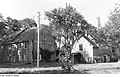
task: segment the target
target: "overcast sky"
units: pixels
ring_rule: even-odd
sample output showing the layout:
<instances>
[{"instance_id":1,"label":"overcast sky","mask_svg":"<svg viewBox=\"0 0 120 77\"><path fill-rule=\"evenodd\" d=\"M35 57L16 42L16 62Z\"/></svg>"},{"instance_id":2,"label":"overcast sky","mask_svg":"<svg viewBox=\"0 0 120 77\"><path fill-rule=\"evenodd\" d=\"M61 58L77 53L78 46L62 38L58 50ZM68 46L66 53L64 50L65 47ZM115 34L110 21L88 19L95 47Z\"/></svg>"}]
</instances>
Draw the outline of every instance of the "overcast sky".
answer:
<instances>
[{"instance_id":1,"label":"overcast sky","mask_svg":"<svg viewBox=\"0 0 120 77\"><path fill-rule=\"evenodd\" d=\"M56 8L61 7L65 7L66 3L71 4L75 9L76 7L77 11L83 15L87 21L95 26L99 25L96 23L98 23L97 21L97 17L100 17L101 19L101 24L104 25L104 24L107 20L107 16L109 15L111 9L112 11L115 5L115 3L120 3L120 0L0 0L0 14L1 12L4 17L10 16L9 17L20 20L26 18L33 18L33 16L35 17L35 21L37 21L38 20L37 15L38 15L37 12L40 11L41 13L41 23L44 24L48 24L47 20L45 20L44 15L44 11L48 11L53 9Z\"/></svg>"}]
</instances>

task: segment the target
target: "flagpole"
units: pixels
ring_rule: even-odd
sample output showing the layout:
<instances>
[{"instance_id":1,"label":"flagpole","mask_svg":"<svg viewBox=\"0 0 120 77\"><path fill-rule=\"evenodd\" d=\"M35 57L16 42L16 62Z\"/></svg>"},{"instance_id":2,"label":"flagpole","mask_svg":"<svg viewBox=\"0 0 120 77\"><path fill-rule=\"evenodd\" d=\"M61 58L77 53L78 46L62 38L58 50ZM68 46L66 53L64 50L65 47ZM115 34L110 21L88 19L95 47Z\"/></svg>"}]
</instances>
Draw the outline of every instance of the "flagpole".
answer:
<instances>
[{"instance_id":1,"label":"flagpole","mask_svg":"<svg viewBox=\"0 0 120 77\"><path fill-rule=\"evenodd\" d=\"M39 67L40 55L40 50L39 46L40 48L39 44L40 46L39 36L40 24L40 12L38 12L38 23L39 23L37 27L38 38L37 39L37 67Z\"/></svg>"}]
</instances>

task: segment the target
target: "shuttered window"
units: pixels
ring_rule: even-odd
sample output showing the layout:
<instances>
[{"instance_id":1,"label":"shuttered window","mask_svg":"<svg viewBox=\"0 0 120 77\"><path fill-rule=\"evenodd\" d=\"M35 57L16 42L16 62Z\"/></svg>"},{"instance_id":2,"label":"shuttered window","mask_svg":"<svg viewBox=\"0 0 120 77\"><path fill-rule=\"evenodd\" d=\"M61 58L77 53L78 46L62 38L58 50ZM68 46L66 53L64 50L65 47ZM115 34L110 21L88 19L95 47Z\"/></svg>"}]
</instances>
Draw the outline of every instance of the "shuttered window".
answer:
<instances>
[{"instance_id":1,"label":"shuttered window","mask_svg":"<svg viewBox=\"0 0 120 77\"><path fill-rule=\"evenodd\" d=\"M83 45L81 44L79 44L79 50L82 51L83 49Z\"/></svg>"}]
</instances>

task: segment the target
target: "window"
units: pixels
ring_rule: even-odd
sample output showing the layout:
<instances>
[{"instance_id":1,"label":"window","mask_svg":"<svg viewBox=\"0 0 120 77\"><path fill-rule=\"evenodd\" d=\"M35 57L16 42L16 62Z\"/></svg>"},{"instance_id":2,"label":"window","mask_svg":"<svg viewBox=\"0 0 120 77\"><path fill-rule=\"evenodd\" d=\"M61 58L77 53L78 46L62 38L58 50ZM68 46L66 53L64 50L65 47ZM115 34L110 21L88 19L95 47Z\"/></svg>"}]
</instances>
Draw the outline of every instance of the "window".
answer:
<instances>
[{"instance_id":1,"label":"window","mask_svg":"<svg viewBox=\"0 0 120 77\"><path fill-rule=\"evenodd\" d=\"M27 48L27 43L24 43L24 48Z\"/></svg>"},{"instance_id":2,"label":"window","mask_svg":"<svg viewBox=\"0 0 120 77\"><path fill-rule=\"evenodd\" d=\"M82 51L83 49L83 45L81 44L79 44L79 50Z\"/></svg>"},{"instance_id":3,"label":"window","mask_svg":"<svg viewBox=\"0 0 120 77\"><path fill-rule=\"evenodd\" d=\"M46 39L46 35L44 33L43 38L44 39Z\"/></svg>"}]
</instances>

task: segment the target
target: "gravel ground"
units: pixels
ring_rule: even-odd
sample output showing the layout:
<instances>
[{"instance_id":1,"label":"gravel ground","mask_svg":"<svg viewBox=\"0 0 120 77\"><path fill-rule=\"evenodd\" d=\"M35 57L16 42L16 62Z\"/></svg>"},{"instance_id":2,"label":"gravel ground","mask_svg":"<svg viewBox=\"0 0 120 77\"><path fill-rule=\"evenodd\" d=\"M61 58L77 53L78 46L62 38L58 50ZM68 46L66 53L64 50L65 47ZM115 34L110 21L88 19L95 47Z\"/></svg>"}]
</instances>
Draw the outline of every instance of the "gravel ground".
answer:
<instances>
[{"instance_id":1,"label":"gravel ground","mask_svg":"<svg viewBox=\"0 0 120 77\"><path fill-rule=\"evenodd\" d=\"M61 64L51 63L41 63L40 67L38 68L37 69L36 65L27 64L21 65L17 64L19 65L15 64L14 66L14 64L10 65L6 64L2 65L0 65L0 74L66 74L66 73L62 71L61 66ZM74 68L78 70L80 72L70 72L70 74L74 74L72 73L77 74L120 74L120 62L116 62L114 63L104 63L88 64L78 64L74 65Z\"/></svg>"}]
</instances>

